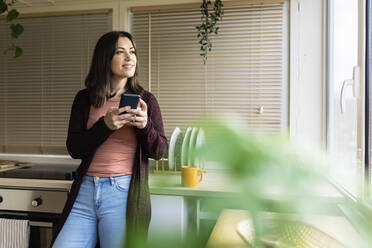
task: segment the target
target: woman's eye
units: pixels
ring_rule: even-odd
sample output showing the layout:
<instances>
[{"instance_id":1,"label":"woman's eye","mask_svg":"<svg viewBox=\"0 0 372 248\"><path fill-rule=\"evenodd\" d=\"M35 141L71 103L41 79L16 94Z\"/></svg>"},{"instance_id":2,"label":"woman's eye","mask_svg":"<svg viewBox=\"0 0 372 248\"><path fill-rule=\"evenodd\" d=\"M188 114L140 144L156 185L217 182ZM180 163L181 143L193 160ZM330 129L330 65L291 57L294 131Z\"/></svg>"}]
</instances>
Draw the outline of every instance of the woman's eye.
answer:
<instances>
[{"instance_id":1,"label":"woman's eye","mask_svg":"<svg viewBox=\"0 0 372 248\"><path fill-rule=\"evenodd\" d=\"M124 51L120 50L121 51L116 51L115 54L124 54ZM136 51L129 51L129 54L136 54Z\"/></svg>"}]
</instances>

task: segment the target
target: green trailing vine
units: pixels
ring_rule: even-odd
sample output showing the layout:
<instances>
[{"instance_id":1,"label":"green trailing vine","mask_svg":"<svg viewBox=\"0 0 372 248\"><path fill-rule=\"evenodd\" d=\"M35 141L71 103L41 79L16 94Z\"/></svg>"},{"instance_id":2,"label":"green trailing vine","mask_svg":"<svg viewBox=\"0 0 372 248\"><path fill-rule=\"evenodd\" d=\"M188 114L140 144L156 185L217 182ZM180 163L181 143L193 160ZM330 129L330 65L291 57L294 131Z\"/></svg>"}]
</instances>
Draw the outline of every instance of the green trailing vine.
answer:
<instances>
[{"instance_id":1,"label":"green trailing vine","mask_svg":"<svg viewBox=\"0 0 372 248\"><path fill-rule=\"evenodd\" d=\"M22 55L22 48L16 45L14 40L20 36L23 32L24 28L21 24L17 24L11 23L14 20L18 17L19 13L16 9L12 8L12 7L16 2L16 0L7 1L5 0L0 0L0 15L4 13L6 13L6 22L10 23L10 26L11 43L10 47L3 52L6 53L7 51L11 51L14 58L16 58Z\"/></svg>"},{"instance_id":2,"label":"green trailing vine","mask_svg":"<svg viewBox=\"0 0 372 248\"><path fill-rule=\"evenodd\" d=\"M210 10L211 2L210 0L203 0L203 1L200 7L202 16L201 17L201 21L202 21L201 25L197 26L196 28L200 33L196 36L201 39L199 42L201 46L200 48L201 52L200 54L203 59L204 64L206 64L208 52L212 51L212 44L209 38L209 34L213 33L218 34L219 27L217 27L217 22L221 20L224 13L222 9L223 5L221 0L215 0L213 10Z\"/></svg>"}]
</instances>

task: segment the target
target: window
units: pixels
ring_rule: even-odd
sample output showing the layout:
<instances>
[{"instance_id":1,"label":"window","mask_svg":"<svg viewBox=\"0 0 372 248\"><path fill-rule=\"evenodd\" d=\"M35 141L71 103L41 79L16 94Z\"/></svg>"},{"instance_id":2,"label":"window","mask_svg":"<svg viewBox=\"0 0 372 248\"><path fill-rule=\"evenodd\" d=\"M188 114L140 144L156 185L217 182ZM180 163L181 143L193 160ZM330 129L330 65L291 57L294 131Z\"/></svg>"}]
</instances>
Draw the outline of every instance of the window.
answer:
<instances>
[{"instance_id":1,"label":"window","mask_svg":"<svg viewBox=\"0 0 372 248\"><path fill-rule=\"evenodd\" d=\"M16 59L1 54L0 65L0 152L5 153L68 154L65 145L69 116L72 102L75 95L79 89L84 88L84 80L88 71L93 50L98 38L104 33L112 29L112 19L109 11L105 10L98 13L80 13L69 16L56 16L23 18L18 21L25 27L25 31L16 42L23 48L23 55ZM9 35L0 35L0 50L4 51L10 44ZM0 24L0 34L9 34L8 24L1 19Z\"/></svg>"},{"instance_id":2,"label":"window","mask_svg":"<svg viewBox=\"0 0 372 248\"><path fill-rule=\"evenodd\" d=\"M131 30L135 38L140 64L140 81L145 87L155 94L161 107L166 134L168 138L176 126L186 129L198 116L222 112L232 112L236 114L253 128L257 128L265 132L278 132L287 127L287 79L288 63L287 58L288 46L287 9L285 1L274 3L265 0L263 4L251 4L228 2L224 3L224 13L223 20L218 24L220 28L218 34L211 36L213 46L205 67L202 61L196 27L200 22L200 13L199 4L172 8L170 7L132 8Z\"/></svg>"},{"instance_id":3,"label":"window","mask_svg":"<svg viewBox=\"0 0 372 248\"><path fill-rule=\"evenodd\" d=\"M355 197L360 196L363 179L364 158L363 157L364 135L363 137L364 119L363 115L364 107L364 90L363 86L364 78L364 26L363 1L333 0L328 0L329 11L328 18L328 79L327 92L328 96L327 121L327 148L336 160L338 161L331 166L331 173L336 182Z\"/></svg>"}]
</instances>

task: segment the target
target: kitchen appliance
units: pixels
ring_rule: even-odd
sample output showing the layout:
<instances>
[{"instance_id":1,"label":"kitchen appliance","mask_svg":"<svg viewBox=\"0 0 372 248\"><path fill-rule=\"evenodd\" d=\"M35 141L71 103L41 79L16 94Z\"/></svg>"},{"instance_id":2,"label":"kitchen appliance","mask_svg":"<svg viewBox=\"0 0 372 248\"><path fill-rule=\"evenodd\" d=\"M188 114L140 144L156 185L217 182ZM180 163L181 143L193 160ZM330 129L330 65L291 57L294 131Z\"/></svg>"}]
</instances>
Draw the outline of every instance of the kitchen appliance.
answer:
<instances>
[{"instance_id":1,"label":"kitchen appliance","mask_svg":"<svg viewBox=\"0 0 372 248\"><path fill-rule=\"evenodd\" d=\"M78 165L36 164L29 164L24 166L20 166L6 170L1 170L0 175L0 218L21 219L29 220L30 230L30 248L40 248L49 247L52 237L53 228L57 223L66 201L72 182L76 175L75 171Z\"/></svg>"}]
</instances>

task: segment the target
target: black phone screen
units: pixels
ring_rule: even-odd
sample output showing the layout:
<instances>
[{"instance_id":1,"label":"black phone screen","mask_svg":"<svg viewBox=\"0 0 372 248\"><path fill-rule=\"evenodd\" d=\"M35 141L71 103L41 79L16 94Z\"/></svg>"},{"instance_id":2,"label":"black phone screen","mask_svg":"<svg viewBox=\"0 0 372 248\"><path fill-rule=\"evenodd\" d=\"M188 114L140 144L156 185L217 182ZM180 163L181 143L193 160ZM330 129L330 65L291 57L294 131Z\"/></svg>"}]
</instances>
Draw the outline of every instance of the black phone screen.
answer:
<instances>
[{"instance_id":1,"label":"black phone screen","mask_svg":"<svg viewBox=\"0 0 372 248\"><path fill-rule=\"evenodd\" d=\"M136 94L128 94L124 93L126 94L122 94L120 101L119 108L125 107L126 106L130 106L132 110L137 108L140 96ZM121 113L124 114L124 113L125 112Z\"/></svg>"}]
</instances>

